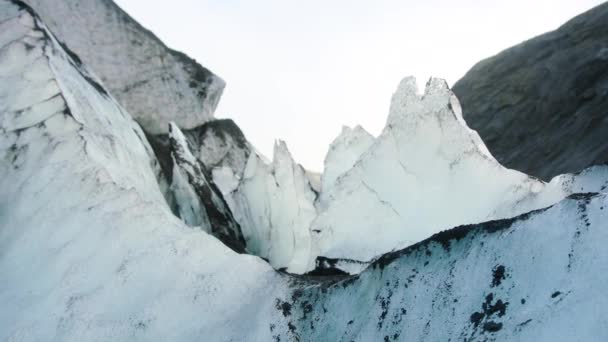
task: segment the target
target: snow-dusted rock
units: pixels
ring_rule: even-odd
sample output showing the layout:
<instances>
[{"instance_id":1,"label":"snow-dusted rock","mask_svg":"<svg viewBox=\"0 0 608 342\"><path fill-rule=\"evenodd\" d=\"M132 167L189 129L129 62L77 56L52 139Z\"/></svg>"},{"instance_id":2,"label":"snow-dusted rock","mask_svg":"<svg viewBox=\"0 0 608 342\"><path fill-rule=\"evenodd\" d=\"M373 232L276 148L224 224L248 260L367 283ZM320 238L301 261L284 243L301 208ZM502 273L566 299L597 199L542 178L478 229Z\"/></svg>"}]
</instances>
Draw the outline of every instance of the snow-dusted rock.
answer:
<instances>
[{"instance_id":1,"label":"snow-dusted rock","mask_svg":"<svg viewBox=\"0 0 608 342\"><path fill-rule=\"evenodd\" d=\"M35 9L54 34L76 52L83 62L95 71L109 91L133 116L148 132L155 134L166 133L169 121L174 121L182 128L193 128L211 119L225 85L224 81L183 53L168 48L152 33L143 27L110 0L65 0L59 1L37 0L24 0Z\"/></svg>"},{"instance_id":2,"label":"snow-dusted rock","mask_svg":"<svg viewBox=\"0 0 608 342\"><path fill-rule=\"evenodd\" d=\"M418 94L415 78L407 78L402 81L393 97L386 127L370 148L321 197L326 205L312 224L314 255L335 259L349 259L368 261L382 254L420 241L435 233L453 226L510 217L554 204L578 189L571 189L559 178L548 184L516 171L504 168L490 155L477 134L466 126L457 100L443 80L431 78L423 94ZM598 188L586 183L588 192ZM606 167L599 171L606 178Z\"/></svg>"},{"instance_id":3,"label":"snow-dusted rock","mask_svg":"<svg viewBox=\"0 0 608 342\"><path fill-rule=\"evenodd\" d=\"M237 189L231 194L229 202L236 218L240 224L247 243L248 250L252 253L267 259L274 268L286 268L289 272L302 273L310 269L310 234L309 227L316 214L314 203L316 195L310 185L304 169L294 162L284 142L280 141L275 143L273 162L268 164L262 156L256 153L251 153L243 177Z\"/></svg>"},{"instance_id":4,"label":"snow-dusted rock","mask_svg":"<svg viewBox=\"0 0 608 342\"><path fill-rule=\"evenodd\" d=\"M204 164L194 157L190 150L187 140L181 131L174 123L170 123L169 132L170 149L173 161L172 183L171 188L179 217L190 226L197 226L219 238L223 242L234 250L240 252L245 252L245 242L239 225L235 220L221 192L210 178Z\"/></svg>"}]
</instances>

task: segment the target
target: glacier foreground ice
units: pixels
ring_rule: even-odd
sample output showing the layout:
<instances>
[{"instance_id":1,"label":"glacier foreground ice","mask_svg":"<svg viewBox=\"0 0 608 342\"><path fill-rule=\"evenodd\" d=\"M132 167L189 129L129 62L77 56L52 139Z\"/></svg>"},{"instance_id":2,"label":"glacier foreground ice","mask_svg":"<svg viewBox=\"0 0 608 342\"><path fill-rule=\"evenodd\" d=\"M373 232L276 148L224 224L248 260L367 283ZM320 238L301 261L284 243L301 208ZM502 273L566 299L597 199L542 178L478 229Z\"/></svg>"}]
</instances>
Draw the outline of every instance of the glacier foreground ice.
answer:
<instances>
[{"instance_id":1,"label":"glacier foreground ice","mask_svg":"<svg viewBox=\"0 0 608 342\"><path fill-rule=\"evenodd\" d=\"M234 253L212 235L189 227L173 215L162 195L154 173L157 166L143 132L127 112L105 90L101 82L58 43L30 8L17 1L0 0L0 190L0 341L411 341L482 340L497 341L608 340L608 301L603 284L608 283L608 208L606 167L597 166L579 174L561 176L553 181L562 192L598 191L571 195L550 207L506 219L448 229L404 249L380 256L357 276L296 276L277 272L258 257ZM272 178L263 174L254 182L264 189L277 190L260 180L301 184L286 193L300 200L299 207L307 209L311 198L305 171L295 164L282 144L277 144ZM250 158L243 177L248 178L263 166ZM175 151L187 146L176 132ZM346 174L336 182L336 192L350 176ZM304 219L286 215L278 220ZM254 199L272 198L263 193ZM289 208L284 214L298 213Z\"/></svg>"}]
</instances>

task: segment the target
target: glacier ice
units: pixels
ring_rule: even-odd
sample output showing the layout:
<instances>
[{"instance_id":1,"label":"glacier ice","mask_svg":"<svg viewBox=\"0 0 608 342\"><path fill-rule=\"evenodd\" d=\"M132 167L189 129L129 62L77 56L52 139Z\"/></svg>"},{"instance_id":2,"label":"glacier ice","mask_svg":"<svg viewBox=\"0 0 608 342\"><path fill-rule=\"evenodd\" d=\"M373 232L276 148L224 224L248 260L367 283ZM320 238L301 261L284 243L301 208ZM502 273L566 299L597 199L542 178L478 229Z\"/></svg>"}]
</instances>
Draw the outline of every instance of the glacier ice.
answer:
<instances>
[{"instance_id":1,"label":"glacier ice","mask_svg":"<svg viewBox=\"0 0 608 342\"><path fill-rule=\"evenodd\" d=\"M327 163L335 171L326 194L311 182L316 177L295 162L284 143L278 142L271 162L252 149L242 165L229 158L208 168L188 133L173 123L162 157L172 160L170 184L182 195L175 196L179 204L196 203L226 210L226 203L248 237L275 267L302 274L320 260L358 275L298 276L278 272L256 256L235 253L210 233L190 227L173 215L155 175L166 160L157 159L142 129L104 87L97 76L59 43L29 7L18 1L0 0L0 225L0 341L131 341L135 340L200 341L345 341L538 340L606 340L608 300L601 285L608 281L608 255L604 247L608 232L608 166L597 166L544 183L499 166L487 152L478 137L462 123L457 103L441 80L432 80L424 95L417 94L413 79L404 80L394 98L386 129L366 148L337 146ZM377 257L374 250L368 268L362 245L381 239L384 231L364 227L352 250L315 248L312 226L322 233L337 232L320 247L339 246L348 232L345 226L319 226L325 215L337 215L353 225L364 213L375 214L378 225L393 221L378 214L406 210L401 201L415 202L420 207L393 237L420 236L419 240L403 249ZM336 207L336 201L355 201L348 214ZM424 217L437 224L418 227L411 223ZM211 189L208 195L197 194L196 186ZM515 217L479 223L487 219L519 214ZM400 248L397 239L383 248ZM495 202L483 203L472 194ZM325 195L327 207L318 204ZM413 174L405 177L402 166ZM466 219L451 226L460 216Z\"/></svg>"},{"instance_id":2,"label":"glacier ice","mask_svg":"<svg viewBox=\"0 0 608 342\"><path fill-rule=\"evenodd\" d=\"M263 157L257 153L251 153L241 181L237 188L229 195L235 217L240 224L250 252L266 259L277 269L284 268L293 273L303 273L310 269L310 234L309 227L316 214L316 209L314 205L316 194L311 186L305 171L300 165L294 162L285 143L277 140L274 147L274 154L272 163L267 163Z\"/></svg>"}]
</instances>

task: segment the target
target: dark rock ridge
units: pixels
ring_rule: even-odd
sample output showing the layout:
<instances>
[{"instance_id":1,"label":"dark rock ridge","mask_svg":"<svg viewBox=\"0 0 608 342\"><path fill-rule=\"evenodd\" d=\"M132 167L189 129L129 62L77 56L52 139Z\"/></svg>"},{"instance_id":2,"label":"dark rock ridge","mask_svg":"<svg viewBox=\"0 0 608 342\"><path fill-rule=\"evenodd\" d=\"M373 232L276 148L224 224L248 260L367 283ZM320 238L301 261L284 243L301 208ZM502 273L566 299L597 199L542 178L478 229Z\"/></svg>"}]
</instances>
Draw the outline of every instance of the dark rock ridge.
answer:
<instances>
[{"instance_id":1,"label":"dark rock ridge","mask_svg":"<svg viewBox=\"0 0 608 342\"><path fill-rule=\"evenodd\" d=\"M501 164L547 180L559 174L579 171L587 166L608 162L608 55L608 2L574 18L556 30L524 42L476 64L453 88L462 105L464 117L471 128L477 130L491 152Z\"/></svg>"}]
</instances>

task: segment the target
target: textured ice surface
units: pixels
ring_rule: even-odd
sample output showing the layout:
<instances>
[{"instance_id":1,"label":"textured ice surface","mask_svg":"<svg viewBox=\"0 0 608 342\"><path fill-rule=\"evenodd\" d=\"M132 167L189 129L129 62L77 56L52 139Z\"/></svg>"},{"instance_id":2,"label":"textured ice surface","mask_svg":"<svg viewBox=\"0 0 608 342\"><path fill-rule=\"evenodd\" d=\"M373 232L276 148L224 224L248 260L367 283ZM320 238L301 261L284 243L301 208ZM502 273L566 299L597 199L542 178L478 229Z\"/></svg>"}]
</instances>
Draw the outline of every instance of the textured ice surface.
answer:
<instances>
[{"instance_id":1,"label":"textured ice surface","mask_svg":"<svg viewBox=\"0 0 608 342\"><path fill-rule=\"evenodd\" d=\"M299 283L287 305L291 309L284 322L276 325L275 330L288 332L279 334L282 340L321 341L600 341L608 339L606 310L608 299L602 286L608 279L608 255L605 246L608 236L608 200L605 193L600 195L576 195L548 209L511 219L455 228L401 251L385 255L360 274L347 280Z\"/></svg>"},{"instance_id":2,"label":"textured ice surface","mask_svg":"<svg viewBox=\"0 0 608 342\"><path fill-rule=\"evenodd\" d=\"M310 234L309 227L316 214L314 203L316 196L302 167L294 162L284 142L279 141L275 143L273 162L268 164L258 153L251 153L242 179L238 187L233 193L229 202L237 220L240 224L247 243L249 251L266 259L276 268L287 268L288 272L303 273L309 269L312 258L310 254Z\"/></svg>"},{"instance_id":3,"label":"textured ice surface","mask_svg":"<svg viewBox=\"0 0 608 342\"><path fill-rule=\"evenodd\" d=\"M210 121L198 127L188 130L184 130L184 134L192 148L193 153L211 172L214 181L223 193L229 193L235 189L243 175L247 161L253 149L238 126L231 119L219 119Z\"/></svg>"},{"instance_id":4,"label":"textured ice surface","mask_svg":"<svg viewBox=\"0 0 608 342\"><path fill-rule=\"evenodd\" d=\"M60 1L38 0L26 0L36 11L55 34L73 50L78 54L79 58L99 75L105 86L147 131L155 134L166 133L169 121L175 121L182 128L193 128L211 119L225 85L224 81L182 53L169 49L153 34L135 21L111 0L64 0Z\"/></svg>"}]
</instances>

